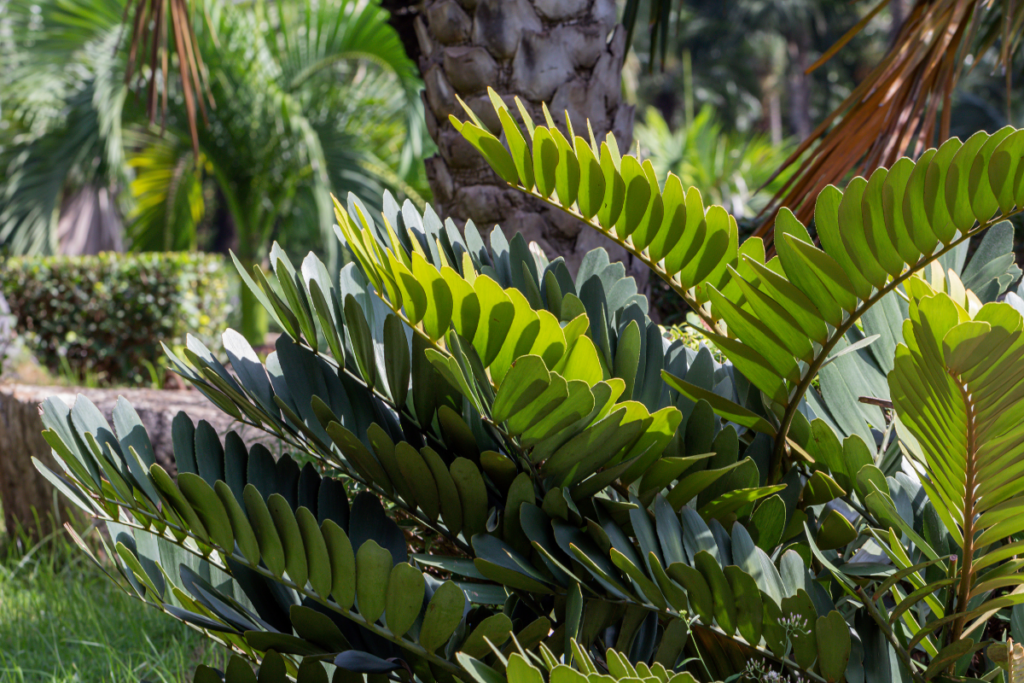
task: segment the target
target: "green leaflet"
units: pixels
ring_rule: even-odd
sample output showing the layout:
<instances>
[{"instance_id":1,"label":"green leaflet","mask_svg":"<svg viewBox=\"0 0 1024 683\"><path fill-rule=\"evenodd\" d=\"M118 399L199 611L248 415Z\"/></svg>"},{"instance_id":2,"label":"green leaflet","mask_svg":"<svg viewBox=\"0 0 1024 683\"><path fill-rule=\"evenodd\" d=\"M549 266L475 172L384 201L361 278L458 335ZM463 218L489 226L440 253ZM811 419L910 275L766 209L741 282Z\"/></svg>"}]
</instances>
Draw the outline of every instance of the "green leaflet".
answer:
<instances>
[{"instance_id":1,"label":"green leaflet","mask_svg":"<svg viewBox=\"0 0 1024 683\"><path fill-rule=\"evenodd\" d=\"M766 499L755 509L751 519L751 526L750 531L758 547L766 551L771 551L780 543L786 524L786 510L784 502L777 494Z\"/></svg>"},{"instance_id":2,"label":"green leaflet","mask_svg":"<svg viewBox=\"0 0 1024 683\"><path fill-rule=\"evenodd\" d=\"M503 101L498 109L499 119L509 145L520 183L526 187L534 187L533 161L531 151L518 127L516 126Z\"/></svg>"},{"instance_id":3,"label":"green leaflet","mask_svg":"<svg viewBox=\"0 0 1024 683\"><path fill-rule=\"evenodd\" d=\"M472 285L480 303L480 324L473 339L473 346L479 355L484 366L488 366L494 361L506 340L507 335L512 324L516 310L509 298L498 284L487 276L478 276Z\"/></svg>"},{"instance_id":4,"label":"green leaflet","mask_svg":"<svg viewBox=\"0 0 1024 683\"><path fill-rule=\"evenodd\" d=\"M581 176L580 163L571 145L557 128L551 128L550 132L556 146L558 155L555 173L555 188L560 201L568 205L576 204Z\"/></svg>"},{"instance_id":5,"label":"green leaflet","mask_svg":"<svg viewBox=\"0 0 1024 683\"><path fill-rule=\"evenodd\" d=\"M694 557L694 564L709 586L713 601L714 618L726 634L731 636L736 631L737 609L737 603L728 580L719 564L711 554L705 551L700 551Z\"/></svg>"},{"instance_id":6,"label":"green leaflet","mask_svg":"<svg viewBox=\"0 0 1024 683\"><path fill-rule=\"evenodd\" d=\"M749 643L759 643L761 638L763 623L763 605L760 591L754 579L748 574L735 566L731 565L724 568L724 574L729 584L736 607L736 626L740 634Z\"/></svg>"},{"instance_id":7,"label":"green leaflet","mask_svg":"<svg viewBox=\"0 0 1024 683\"><path fill-rule=\"evenodd\" d=\"M480 471L476 465L467 459L463 458L457 458L450 467L450 472L462 506L462 516L463 534L469 540L475 535L484 531L488 509L487 492Z\"/></svg>"},{"instance_id":8,"label":"green leaflet","mask_svg":"<svg viewBox=\"0 0 1024 683\"><path fill-rule=\"evenodd\" d=\"M390 314L384 321L384 365L387 383L389 392L396 406L401 407L406 405L411 377L411 360L409 346L405 333L405 329L403 324L396 315Z\"/></svg>"},{"instance_id":9,"label":"green leaflet","mask_svg":"<svg viewBox=\"0 0 1024 683\"><path fill-rule=\"evenodd\" d=\"M309 582L320 596L326 597L331 594L333 582L332 577L332 570L327 547L325 540L318 526L316 518L307 507L301 507L296 510L295 515L306 556Z\"/></svg>"},{"instance_id":10,"label":"green leaflet","mask_svg":"<svg viewBox=\"0 0 1024 683\"><path fill-rule=\"evenodd\" d=\"M652 163L649 159L643 162L642 167L650 188L650 200L638 226L630 238L637 249L645 249L653 239L664 218L664 202L661 195L659 183Z\"/></svg>"},{"instance_id":11,"label":"green leaflet","mask_svg":"<svg viewBox=\"0 0 1024 683\"><path fill-rule=\"evenodd\" d=\"M348 334L361 375L370 387L374 386L376 379L376 362L374 356L372 335L362 309L352 295L348 295L345 300L345 314Z\"/></svg>"},{"instance_id":12,"label":"green leaflet","mask_svg":"<svg viewBox=\"0 0 1024 683\"><path fill-rule=\"evenodd\" d=\"M452 533L457 535L462 530L463 524L462 504L457 486L449 470L436 452L426 446L422 451L424 460L430 469L433 476L439 498L440 511L445 524Z\"/></svg>"},{"instance_id":13,"label":"green leaflet","mask_svg":"<svg viewBox=\"0 0 1024 683\"><path fill-rule=\"evenodd\" d=\"M587 219L591 218L599 211L604 200L606 185L605 175L599 160L586 142L577 135L575 141L575 148L578 158L580 176L577 203L581 213ZM523 182L523 186L530 187L531 184Z\"/></svg>"},{"instance_id":14,"label":"green leaflet","mask_svg":"<svg viewBox=\"0 0 1024 683\"><path fill-rule=\"evenodd\" d=\"M427 605L423 618L419 639L420 643L428 652L432 652L449 639L462 619L466 598L462 590L452 582L445 582L437 589Z\"/></svg>"},{"instance_id":15,"label":"green leaflet","mask_svg":"<svg viewBox=\"0 0 1024 683\"><path fill-rule=\"evenodd\" d=\"M636 229L643 219L651 198L651 187L643 168L636 158L631 156L627 156L622 158L621 174L625 188L624 209L615 227L617 235L623 239L629 237Z\"/></svg>"},{"instance_id":16,"label":"green leaflet","mask_svg":"<svg viewBox=\"0 0 1024 683\"><path fill-rule=\"evenodd\" d=\"M605 231L609 230L617 221L620 215L624 204L626 187L622 177L618 170L620 161L617 152L613 154L607 142L602 142L600 149L600 163L605 185L605 194L598 212L599 223Z\"/></svg>"},{"instance_id":17,"label":"green leaflet","mask_svg":"<svg viewBox=\"0 0 1024 683\"><path fill-rule=\"evenodd\" d=\"M879 288L883 286L887 278L888 274L879 262L875 253L868 244L867 221L864 213L867 202L864 197L869 182L862 177L856 177L849 183L845 192L841 194L838 209L838 231L855 272L874 287Z\"/></svg>"},{"instance_id":18,"label":"green leaflet","mask_svg":"<svg viewBox=\"0 0 1024 683\"><path fill-rule=\"evenodd\" d=\"M428 337L435 341L441 338L447 331L451 323L453 311L453 299L452 294L446 282L437 269L428 264L419 253L413 252L412 257L412 273L425 292L426 304L422 320L423 328Z\"/></svg>"},{"instance_id":19,"label":"green leaflet","mask_svg":"<svg viewBox=\"0 0 1024 683\"><path fill-rule=\"evenodd\" d=\"M643 571L616 549L612 548L610 555L613 564L617 567L638 585L646 599L661 609L665 609L667 605L665 597L654 582L645 575Z\"/></svg>"},{"instance_id":20,"label":"green leaflet","mask_svg":"<svg viewBox=\"0 0 1024 683\"><path fill-rule=\"evenodd\" d=\"M231 525L235 540L238 544L240 551L249 563L255 565L259 562L260 554L258 542L249 521L230 488L222 481L218 481L214 488L225 509L228 520Z\"/></svg>"},{"instance_id":21,"label":"green leaflet","mask_svg":"<svg viewBox=\"0 0 1024 683\"><path fill-rule=\"evenodd\" d=\"M321 529L331 565L332 575L331 595L337 604L344 609L351 609L355 599L355 582L356 572L355 555L350 541L345 531L333 521L328 519L322 523Z\"/></svg>"},{"instance_id":22,"label":"green leaflet","mask_svg":"<svg viewBox=\"0 0 1024 683\"><path fill-rule=\"evenodd\" d=\"M537 128L533 138L533 165L535 173L536 188L542 197L549 197L554 192L557 180L556 171L559 155L558 147L553 138L549 129L545 128Z\"/></svg>"},{"instance_id":23,"label":"green leaflet","mask_svg":"<svg viewBox=\"0 0 1024 683\"><path fill-rule=\"evenodd\" d=\"M372 423L367 431L367 437L379 461L400 497L414 510L417 505L415 491L401 471L396 454L396 445L378 423Z\"/></svg>"},{"instance_id":24,"label":"green leaflet","mask_svg":"<svg viewBox=\"0 0 1024 683\"><path fill-rule=\"evenodd\" d=\"M464 124L451 115L449 119L456 130L462 133L484 156L492 166L506 182L513 183L517 182L518 176L516 165L511 156L499 140L487 131L473 124L468 123Z\"/></svg>"},{"instance_id":25,"label":"green leaflet","mask_svg":"<svg viewBox=\"0 0 1024 683\"><path fill-rule=\"evenodd\" d=\"M425 590L425 581L421 572L407 563L398 563L392 568L387 583L387 593L385 603L385 617L388 628L395 636L403 636L413 624L421 611Z\"/></svg>"},{"instance_id":26,"label":"green leaflet","mask_svg":"<svg viewBox=\"0 0 1024 683\"><path fill-rule=\"evenodd\" d=\"M439 492L430 468L418 451L405 441L397 443L394 452L396 461L406 485L414 492L414 498L417 504L431 520L437 520L440 513L440 505Z\"/></svg>"},{"instance_id":27,"label":"green leaflet","mask_svg":"<svg viewBox=\"0 0 1024 683\"><path fill-rule=\"evenodd\" d=\"M189 473L181 473L178 477L178 485L187 500L199 516L208 532L211 540L222 548L230 550L234 548L234 536L227 511L213 488L197 475Z\"/></svg>"},{"instance_id":28,"label":"green leaflet","mask_svg":"<svg viewBox=\"0 0 1024 683\"><path fill-rule=\"evenodd\" d=\"M820 505L845 495L846 493L833 479L823 472L819 471L813 474L806 484L803 495L805 502L810 505Z\"/></svg>"},{"instance_id":29,"label":"green leaflet","mask_svg":"<svg viewBox=\"0 0 1024 683\"><path fill-rule=\"evenodd\" d=\"M691 609L698 615L703 622L708 624L713 623L715 606L711 590L702 574L696 569L682 562L678 562L670 565L667 570L669 577L681 584L686 590Z\"/></svg>"},{"instance_id":30,"label":"green leaflet","mask_svg":"<svg viewBox=\"0 0 1024 683\"><path fill-rule=\"evenodd\" d=\"M530 405L547 389L550 381L548 371L540 356L529 355L517 359L515 366L511 368L498 390L492 409L492 415L496 422L503 422L513 415Z\"/></svg>"},{"instance_id":31,"label":"green leaflet","mask_svg":"<svg viewBox=\"0 0 1024 683\"><path fill-rule=\"evenodd\" d=\"M332 422L327 427L327 431L334 443L352 466L369 481L374 482L388 493L392 490L391 480L380 463L357 437L337 422Z\"/></svg>"},{"instance_id":32,"label":"green leaflet","mask_svg":"<svg viewBox=\"0 0 1024 683\"><path fill-rule=\"evenodd\" d=\"M334 359L343 367L345 362L344 353L338 331L338 324L335 320L325 297L318 282L311 279L308 283L310 298L317 315L320 329L324 335Z\"/></svg>"},{"instance_id":33,"label":"green leaflet","mask_svg":"<svg viewBox=\"0 0 1024 683\"><path fill-rule=\"evenodd\" d=\"M822 521L815 540L818 547L823 550L831 550L844 547L856 539L858 534L851 523L837 510L831 510Z\"/></svg>"},{"instance_id":34,"label":"green leaflet","mask_svg":"<svg viewBox=\"0 0 1024 683\"><path fill-rule=\"evenodd\" d=\"M271 572L278 577L283 576L286 566L284 549L273 518L262 496L252 484L247 484L244 491L244 501L248 515L258 542L261 558Z\"/></svg>"},{"instance_id":35,"label":"green leaflet","mask_svg":"<svg viewBox=\"0 0 1024 683\"><path fill-rule=\"evenodd\" d=\"M274 493L266 500L268 508L282 545L286 570L291 579L299 586L304 586L308 578L308 566L302 536L294 514L287 500L279 494Z\"/></svg>"},{"instance_id":36,"label":"green leaflet","mask_svg":"<svg viewBox=\"0 0 1024 683\"><path fill-rule=\"evenodd\" d=\"M356 553L355 559L356 599L360 615L370 623L376 622L385 611L389 577L393 566L391 553L377 544L374 540L370 539L363 543Z\"/></svg>"},{"instance_id":37,"label":"green leaflet","mask_svg":"<svg viewBox=\"0 0 1024 683\"><path fill-rule=\"evenodd\" d=\"M307 340L316 339L316 334L314 324L305 292L295 285L298 279L294 267L280 248L272 249L271 261L274 267L278 283L289 305L289 309L296 318L300 329Z\"/></svg>"},{"instance_id":38,"label":"green leaflet","mask_svg":"<svg viewBox=\"0 0 1024 683\"><path fill-rule=\"evenodd\" d=\"M864 225L868 248L879 264L889 276L898 277L902 272L905 262L897 250L886 225L884 214L885 205L883 194L889 171L885 169L877 169L871 175L862 200Z\"/></svg>"},{"instance_id":39,"label":"green leaflet","mask_svg":"<svg viewBox=\"0 0 1024 683\"><path fill-rule=\"evenodd\" d=\"M505 643L511 635L513 625L508 616L499 613L486 618L471 632L461 646L461 651L473 657L483 657L491 652L490 646L499 647Z\"/></svg>"}]
</instances>

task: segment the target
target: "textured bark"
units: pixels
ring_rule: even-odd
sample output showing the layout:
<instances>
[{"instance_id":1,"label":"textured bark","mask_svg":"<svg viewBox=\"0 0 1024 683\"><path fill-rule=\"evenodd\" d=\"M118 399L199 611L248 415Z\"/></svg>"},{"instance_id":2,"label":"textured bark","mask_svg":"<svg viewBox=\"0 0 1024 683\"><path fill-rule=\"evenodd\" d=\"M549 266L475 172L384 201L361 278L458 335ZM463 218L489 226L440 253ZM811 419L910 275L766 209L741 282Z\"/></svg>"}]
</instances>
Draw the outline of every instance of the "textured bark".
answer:
<instances>
[{"instance_id":1,"label":"textured bark","mask_svg":"<svg viewBox=\"0 0 1024 683\"><path fill-rule=\"evenodd\" d=\"M33 466L32 457L36 457L53 470L59 471L51 453L50 448L41 435L42 426L38 410L38 402L5 388L0 394L0 501L3 507L5 527L9 535L20 526L33 538L50 533L54 527L54 522L62 523L64 519L54 520L52 513L54 506L53 489ZM35 515L40 519L37 526Z\"/></svg>"},{"instance_id":2,"label":"textured bark","mask_svg":"<svg viewBox=\"0 0 1024 683\"><path fill-rule=\"evenodd\" d=\"M632 274L642 276L641 287L646 284L647 270L641 263L632 264L626 253L575 219L507 187L479 155L452 127L447 116L466 117L455 97L460 96L497 135L501 127L486 94L487 86L493 87L509 105L515 119L519 116L512 100L519 95L536 122L543 122L541 103L546 101L557 124L564 130L566 109L576 133L586 137L588 118L599 142L610 130L624 152L632 139L633 107L621 101L621 72L625 49L624 29L616 24L615 0L426 0L418 4L393 0L384 4L393 11L393 21L419 65L425 83L424 102L428 129L440 152L426 162L437 213L462 223L469 218L483 231L499 223L507 236L520 231L528 241L536 241L550 257L563 256L574 273L584 253L597 246L605 246L614 258L624 261Z\"/></svg>"},{"instance_id":3,"label":"textured bark","mask_svg":"<svg viewBox=\"0 0 1024 683\"><path fill-rule=\"evenodd\" d=\"M38 406L49 397L58 397L70 407L74 405L78 392L85 394L100 410L112 425L111 415L118 396L123 396L133 405L149 434L158 463L172 474L176 473L173 455L171 424L176 413L183 411L195 421L206 420L222 435L231 429L236 429L248 444L250 437L264 435L244 432L233 419L219 410L197 391L162 391L146 389L88 389L19 385L0 386L0 493L6 527L9 531L20 523L33 537L40 531L45 534L53 530L51 512L54 508L53 488L35 468L32 462L33 455L57 473L62 471L53 459L50 448L41 435L43 428ZM39 516L42 528L36 529L33 508ZM61 498L59 507L62 511L71 504Z\"/></svg>"}]
</instances>

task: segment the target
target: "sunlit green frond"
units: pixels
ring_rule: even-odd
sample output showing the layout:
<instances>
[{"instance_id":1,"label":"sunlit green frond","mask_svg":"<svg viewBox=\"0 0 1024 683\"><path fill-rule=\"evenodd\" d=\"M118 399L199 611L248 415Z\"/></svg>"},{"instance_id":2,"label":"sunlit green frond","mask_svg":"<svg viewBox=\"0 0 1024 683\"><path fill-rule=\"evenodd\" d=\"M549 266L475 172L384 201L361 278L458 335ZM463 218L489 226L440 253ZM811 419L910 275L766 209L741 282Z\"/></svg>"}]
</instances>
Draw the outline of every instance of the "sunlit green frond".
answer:
<instances>
[{"instance_id":1,"label":"sunlit green frond","mask_svg":"<svg viewBox=\"0 0 1024 683\"><path fill-rule=\"evenodd\" d=\"M895 367L888 377L903 441L921 475L921 480L947 531L959 547L962 564L956 569L957 599L953 612L928 624L928 632L952 621L954 641L964 630L965 624L994 607L1004 607L1024 601L1019 591L999 597L1002 588L1024 585L1018 562L1009 561L1020 546L1018 539L1024 527L1024 481L1018 474L1024 463L1022 403L1024 388L1024 318L1007 303L990 303L971 313L949 295L935 293L913 281L910 318L904 325L904 343L897 348Z\"/></svg>"},{"instance_id":2,"label":"sunlit green frond","mask_svg":"<svg viewBox=\"0 0 1024 683\"><path fill-rule=\"evenodd\" d=\"M751 219L768 203L762 192L770 194L781 186L787 176L772 177L774 170L786 158L786 147L772 144L765 135L746 136L724 130L712 107L706 105L684 129L672 130L656 108L651 107L645 112L643 122L637 124L634 134L645 157L650 157L657 178L667 178L670 172L678 176L684 187L699 187L706 202L723 206L738 219Z\"/></svg>"},{"instance_id":3,"label":"sunlit green frond","mask_svg":"<svg viewBox=\"0 0 1024 683\"><path fill-rule=\"evenodd\" d=\"M547 120L547 126L526 122L525 134L506 105L492 93L492 100L502 122L503 143L467 109L471 121L450 120L483 155L499 175L510 184L572 214L632 253L677 291L706 324L710 338L755 386L782 408L774 471L778 476L784 455L784 440L801 401L816 375L854 324L883 297L939 257L1017 211L1024 195L1024 182L1017 170L1024 148L1024 133L1008 127L992 135L980 131L964 143L955 139L925 153L917 163L903 158L890 169L878 169L869 179L855 178L844 192L830 185L818 197L815 210L818 249L805 227L785 208L777 215L775 245L779 256L766 263L764 247L756 237L738 245L736 220L719 206L706 207L697 188L684 189L680 180L671 173L662 185L650 162L620 155L612 138L599 142L570 132L571 142Z\"/></svg>"}]
</instances>

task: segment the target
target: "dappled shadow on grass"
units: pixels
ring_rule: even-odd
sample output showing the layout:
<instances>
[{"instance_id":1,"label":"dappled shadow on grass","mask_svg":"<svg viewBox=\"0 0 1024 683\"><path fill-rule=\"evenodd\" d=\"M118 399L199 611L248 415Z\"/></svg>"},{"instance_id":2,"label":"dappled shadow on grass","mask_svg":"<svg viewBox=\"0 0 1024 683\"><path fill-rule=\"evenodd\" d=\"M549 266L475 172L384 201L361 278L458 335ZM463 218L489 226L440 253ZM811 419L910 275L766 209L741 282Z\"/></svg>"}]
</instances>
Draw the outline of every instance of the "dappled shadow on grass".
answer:
<instances>
[{"instance_id":1,"label":"dappled shadow on grass","mask_svg":"<svg viewBox=\"0 0 1024 683\"><path fill-rule=\"evenodd\" d=\"M196 665L203 664L224 668L226 652L190 628L129 596L60 533L27 552L0 554L0 681L7 683L137 683L141 680L165 683L189 682ZM7 541L0 532L0 548Z\"/></svg>"}]
</instances>

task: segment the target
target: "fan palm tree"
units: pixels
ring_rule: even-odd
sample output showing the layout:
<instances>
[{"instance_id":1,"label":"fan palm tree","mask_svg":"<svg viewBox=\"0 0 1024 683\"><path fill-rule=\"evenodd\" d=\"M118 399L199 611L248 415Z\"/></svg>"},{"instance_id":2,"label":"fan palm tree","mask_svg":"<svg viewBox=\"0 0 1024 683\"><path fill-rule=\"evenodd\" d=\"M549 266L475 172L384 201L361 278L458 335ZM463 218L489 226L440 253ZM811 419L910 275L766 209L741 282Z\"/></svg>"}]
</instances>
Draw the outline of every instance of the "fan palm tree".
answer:
<instances>
[{"instance_id":1,"label":"fan palm tree","mask_svg":"<svg viewBox=\"0 0 1024 683\"><path fill-rule=\"evenodd\" d=\"M8 174L0 198L0 240L15 252L52 251L54 215L64 193L84 185L131 187L134 200L129 231L133 247L145 249L189 248L195 246L195 228L204 211L202 183L211 183L222 200L237 238L237 256L248 266L264 260L272 234L285 228L314 229L327 236L332 226L329 192L371 197L387 187L415 195L402 176L417 173L422 128L417 73L379 7L353 0L327 5L305 0L250 6L214 1L204 6L205 20L192 22L195 44L204 57L206 123L192 131L189 116L196 94L171 77L158 101L160 131L135 92L145 92L153 71L135 74L142 81L122 81L132 49L121 28L122 0L49 0L33 5L20 0L10 6L11 38L2 59L13 66L0 81L4 107L3 166ZM260 342L267 326L255 299L246 293L242 301L243 324L247 337ZM170 54L155 75L161 81L174 66Z\"/></svg>"}]
</instances>

